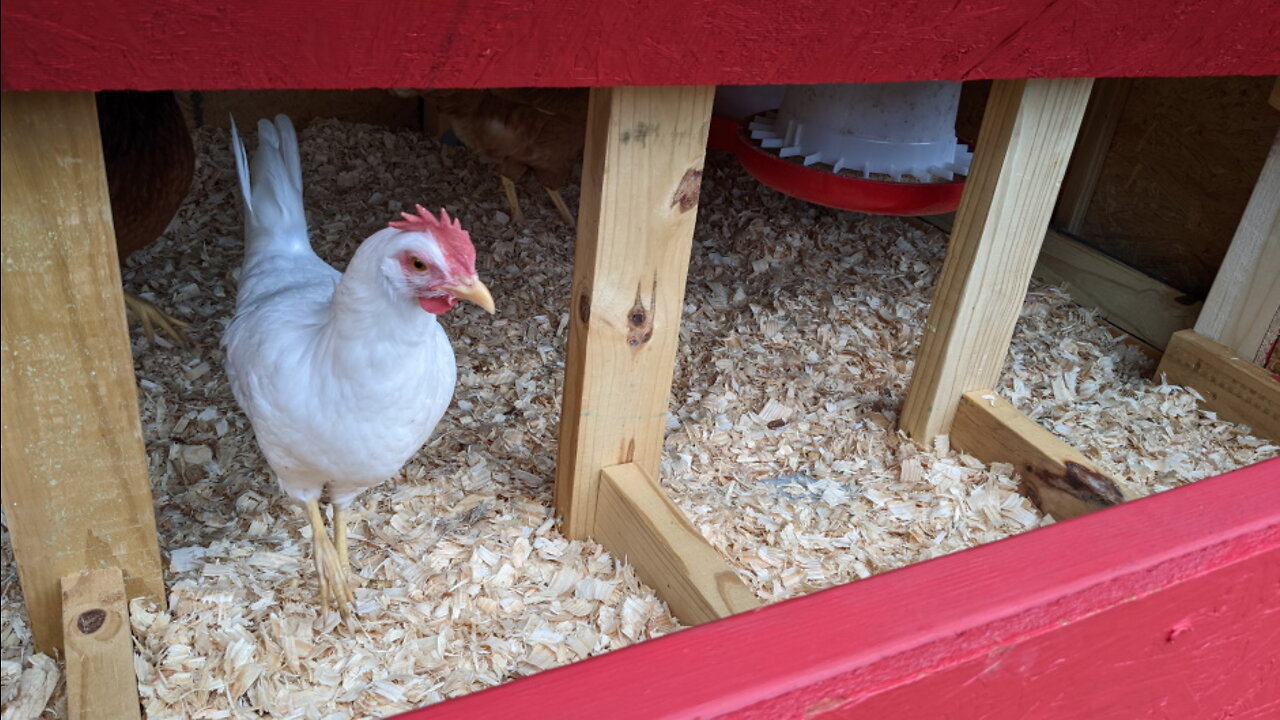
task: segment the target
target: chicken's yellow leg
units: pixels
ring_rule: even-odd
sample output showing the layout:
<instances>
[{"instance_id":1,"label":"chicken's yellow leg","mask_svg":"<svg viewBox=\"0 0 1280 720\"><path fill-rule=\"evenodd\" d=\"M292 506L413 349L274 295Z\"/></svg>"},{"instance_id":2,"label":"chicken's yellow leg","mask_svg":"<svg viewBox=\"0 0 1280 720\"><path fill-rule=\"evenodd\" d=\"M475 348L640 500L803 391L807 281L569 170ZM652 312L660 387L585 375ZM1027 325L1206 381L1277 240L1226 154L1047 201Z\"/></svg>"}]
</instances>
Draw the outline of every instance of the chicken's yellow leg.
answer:
<instances>
[{"instance_id":1,"label":"chicken's yellow leg","mask_svg":"<svg viewBox=\"0 0 1280 720\"><path fill-rule=\"evenodd\" d=\"M524 223L525 219L519 205L514 181L506 176L500 176L506 197L511 209L512 218L517 223Z\"/></svg>"},{"instance_id":2,"label":"chicken's yellow leg","mask_svg":"<svg viewBox=\"0 0 1280 720\"><path fill-rule=\"evenodd\" d=\"M335 506L333 513L334 537L336 549L341 567L344 573L344 580L351 569L349 559L347 539L347 510Z\"/></svg>"},{"instance_id":3,"label":"chicken's yellow leg","mask_svg":"<svg viewBox=\"0 0 1280 720\"><path fill-rule=\"evenodd\" d=\"M167 335L180 347L187 347L187 343L181 329L188 327L188 323L168 315L149 302L133 294L126 291L124 297L127 312L142 324L144 333L150 342L155 342L155 326L159 325L160 330Z\"/></svg>"},{"instance_id":4,"label":"chicken's yellow leg","mask_svg":"<svg viewBox=\"0 0 1280 720\"><path fill-rule=\"evenodd\" d=\"M322 612L328 609L330 598L344 620L349 616L349 605L354 600L350 590L336 550L330 538L317 499L306 503L305 507L312 527L314 560L319 583L320 603Z\"/></svg>"},{"instance_id":5,"label":"chicken's yellow leg","mask_svg":"<svg viewBox=\"0 0 1280 720\"><path fill-rule=\"evenodd\" d=\"M558 190L547 186L545 189L562 218L570 228L575 227L575 219L563 199Z\"/></svg>"}]
</instances>

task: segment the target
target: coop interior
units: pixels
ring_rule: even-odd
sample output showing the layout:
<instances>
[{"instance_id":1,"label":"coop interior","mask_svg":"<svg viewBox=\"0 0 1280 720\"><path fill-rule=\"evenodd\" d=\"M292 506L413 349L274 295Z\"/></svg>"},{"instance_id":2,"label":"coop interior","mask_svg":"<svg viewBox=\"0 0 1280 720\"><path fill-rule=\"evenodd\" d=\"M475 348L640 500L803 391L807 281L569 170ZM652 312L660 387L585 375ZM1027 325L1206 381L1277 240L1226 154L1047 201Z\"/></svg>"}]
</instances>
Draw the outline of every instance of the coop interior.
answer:
<instances>
[{"instance_id":1,"label":"coop interior","mask_svg":"<svg viewBox=\"0 0 1280 720\"><path fill-rule=\"evenodd\" d=\"M854 161L822 137L821 125L847 121L811 108L879 106L872 93L770 90L720 94L698 193L687 284L680 303L674 375L655 482L713 554L696 556L729 569L734 589L705 608L609 547L610 538L565 528L555 489L569 340L583 171L580 158L557 190L568 216L538 176L527 174L508 188L431 98L407 92L164 92L143 146L115 171L149 178L146 207L115 220L136 218L138 241L120 254L123 288L132 296L130 338L168 607L138 597L129 606L137 689L147 718L366 718L390 716L675 632L706 619L820 591L1048 525L1073 515L1009 459L992 459L945 433L918 443L899 426L973 151L979 151L991 82L933 89L936 98L883 112L899 129L926 126L937 146L904 159ZM1114 484L1089 496L1102 504L1140 498L1277 457L1280 438L1179 383L1160 361L1180 333L1195 326L1275 145L1280 112L1271 102L1274 77L1097 80L997 383L960 412L1006 403ZM460 219L476 245L478 272L493 293L495 315L465 304L441 318L458 357L455 398L431 439L395 478L362 494L351 510L352 617L319 608L305 512L282 494L228 385L221 340L233 315L244 240L229 117L253 148L257 119L287 113L298 128L308 226L316 253L341 270L363 239L418 203ZM67 716L64 660L36 648L14 561L8 512L3 539L3 702L5 719ZM595 527L636 522L622 510L656 501L616 477L598 492L618 494ZM114 190L107 125L140 99L111 93L97 100ZM1263 319L1269 344L1245 360L1279 374L1274 317ZM177 211L148 212L168 192Z\"/></svg>"}]
</instances>

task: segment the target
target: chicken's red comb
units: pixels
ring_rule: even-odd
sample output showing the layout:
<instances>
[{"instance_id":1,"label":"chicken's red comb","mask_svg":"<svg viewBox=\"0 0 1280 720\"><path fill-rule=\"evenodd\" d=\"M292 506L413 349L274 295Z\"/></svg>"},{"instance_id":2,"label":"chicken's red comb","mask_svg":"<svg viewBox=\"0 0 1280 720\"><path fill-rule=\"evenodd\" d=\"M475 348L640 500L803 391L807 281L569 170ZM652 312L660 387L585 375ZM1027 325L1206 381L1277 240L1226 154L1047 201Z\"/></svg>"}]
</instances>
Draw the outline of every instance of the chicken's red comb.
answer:
<instances>
[{"instance_id":1,"label":"chicken's red comb","mask_svg":"<svg viewBox=\"0 0 1280 720\"><path fill-rule=\"evenodd\" d=\"M434 237L450 260L469 269L474 273L475 251L468 232L462 228L459 221L450 217L444 208L440 208L440 219L436 218L420 204L414 204L417 214L401 213L403 221L390 221L388 226L403 231L429 233Z\"/></svg>"}]
</instances>

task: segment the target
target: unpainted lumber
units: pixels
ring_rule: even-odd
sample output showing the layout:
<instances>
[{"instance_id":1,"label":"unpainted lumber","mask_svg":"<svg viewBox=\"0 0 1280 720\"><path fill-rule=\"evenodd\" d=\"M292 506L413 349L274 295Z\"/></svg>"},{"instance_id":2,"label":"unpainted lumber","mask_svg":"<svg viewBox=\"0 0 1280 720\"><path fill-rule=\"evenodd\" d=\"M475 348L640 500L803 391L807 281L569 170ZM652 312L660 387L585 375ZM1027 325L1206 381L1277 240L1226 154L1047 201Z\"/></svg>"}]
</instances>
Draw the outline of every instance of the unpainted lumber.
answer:
<instances>
[{"instance_id":1,"label":"unpainted lumber","mask_svg":"<svg viewBox=\"0 0 1280 720\"><path fill-rule=\"evenodd\" d=\"M129 597L145 596L162 605L164 594L154 515L138 410L138 400L93 93L12 93L3 96L3 286L2 476L3 504L36 646L46 653L61 645L60 578L73 573L107 567L121 568Z\"/></svg>"},{"instance_id":2,"label":"unpainted lumber","mask_svg":"<svg viewBox=\"0 0 1280 720\"><path fill-rule=\"evenodd\" d=\"M584 538L592 528L601 468L634 462L650 476L657 477L667 414L714 87L624 87L593 89L590 101L571 302L555 500L569 537Z\"/></svg>"},{"instance_id":3,"label":"unpainted lumber","mask_svg":"<svg viewBox=\"0 0 1280 720\"><path fill-rule=\"evenodd\" d=\"M1013 330L1027 290L1067 162L1086 105L1092 79L1001 80L994 83L985 114L973 164L961 202L900 421L900 428L922 445L949 430L962 393L994 386L1007 354Z\"/></svg>"}]
</instances>

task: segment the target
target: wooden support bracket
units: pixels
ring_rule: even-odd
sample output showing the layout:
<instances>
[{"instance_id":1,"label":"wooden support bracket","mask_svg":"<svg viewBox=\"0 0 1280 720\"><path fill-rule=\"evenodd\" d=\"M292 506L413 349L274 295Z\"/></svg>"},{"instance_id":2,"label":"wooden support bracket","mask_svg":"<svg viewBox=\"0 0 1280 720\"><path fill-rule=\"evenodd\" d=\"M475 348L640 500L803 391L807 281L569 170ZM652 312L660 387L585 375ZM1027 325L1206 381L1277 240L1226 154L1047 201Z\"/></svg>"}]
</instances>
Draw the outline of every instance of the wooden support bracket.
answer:
<instances>
[{"instance_id":1,"label":"wooden support bracket","mask_svg":"<svg viewBox=\"0 0 1280 720\"><path fill-rule=\"evenodd\" d=\"M1156 372L1157 381L1163 376L1169 383L1192 387L1203 397L1202 406L1225 419L1247 425L1259 436L1280 442L1280 382L1264 369L1241 357L1232 349L1191 330L1186 330L1175 334Z\"/></svg>"},{"instance_id":2,"label":"wooden support bracket","mask_svg":"<svg viewBox=\"0 0 1280 720\"><path fill-rule=\"evenodd\" d=\"M620 558L624 558L634 566L641 580L656 590L677 618L689 625L699 624L759 607L760 600L727 565L716 550L708 544L679 509L668 499L657 482L635 463L605 468L602 472L592 536Z\"/></svg>"},{"instance_id":3,"label":"wooden support bracket","mask_svg":"<svg viewBox=\"0 0 1280 720\"><path fill-rule=\"evenodd\" d=\"M3 501L21 583L37 647L49 653L61 644L60 578L82 571L110 567L122 569L130 597L144 595L162 605L165 599L150 486L138 412L138 400L93 93L16 93L4 93L2 113L3 163L3 294L2 469Z\"/></svg>"},{"instance_id":4,"label":"wooden support bracket","mask_svg":"<svg viewBox=\"0 0 1280 720\"><path fill-rule=\"evenodd\" d=\"M949 430L962 393L994 386L1006 358L1016 320L1023 303L1062 177L1089 95L1092 79L996 80L988 102L972 168L962 199L900 420L900 428L922 445Z\"/></svg>"},{"instance_id":5,"label":"wooden support bracket","mask_svg":"<svg viewBox=\"0 0 1280 720\"><path fill-rule=\"evenodd\" d=\"M1065 520L1112 506L1131 498L1131 494L1123 485L1105 474L1082 454L1026 416L991 390L978 390L962 395L950 437L953 446L987 463L1003 462L1011 464L1022 477L1021 490L1043 511L1058 520Z\"/></svg>"},{"instance_id":6,"label":"wooden support bracket","mask_svg":"<svg viewBox=\"0 0 1280 720\"><path fill-rule=\"evenodd\" d=\"M73 720L129 720L141 717L133 659L132 639L123 576L117 567L64 577L61 581L63 634L66 663L66 690L69 717Z\"/></svg>"}]
</instances>

